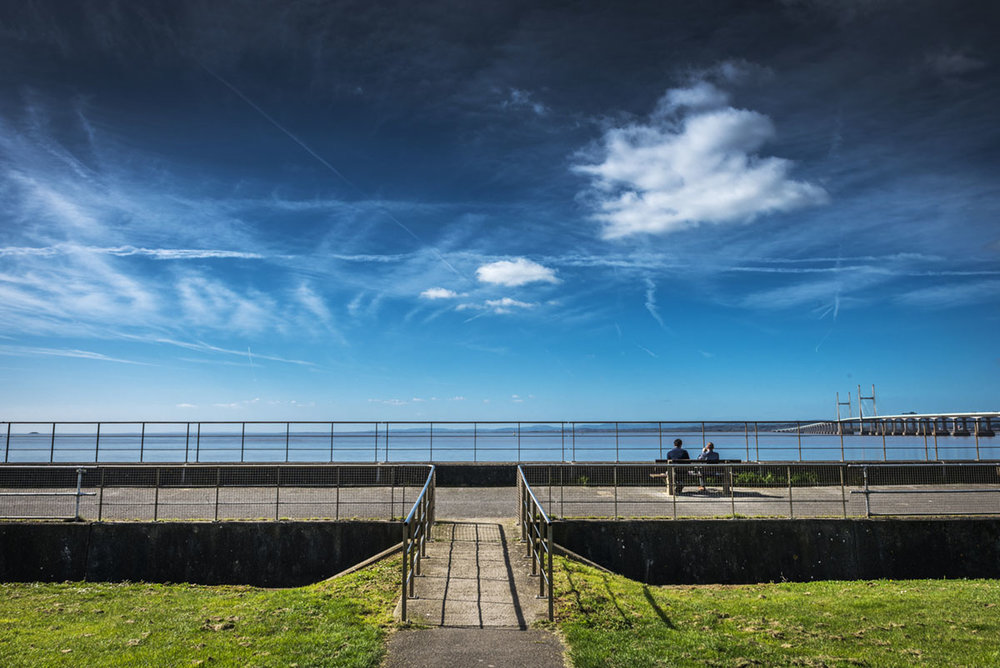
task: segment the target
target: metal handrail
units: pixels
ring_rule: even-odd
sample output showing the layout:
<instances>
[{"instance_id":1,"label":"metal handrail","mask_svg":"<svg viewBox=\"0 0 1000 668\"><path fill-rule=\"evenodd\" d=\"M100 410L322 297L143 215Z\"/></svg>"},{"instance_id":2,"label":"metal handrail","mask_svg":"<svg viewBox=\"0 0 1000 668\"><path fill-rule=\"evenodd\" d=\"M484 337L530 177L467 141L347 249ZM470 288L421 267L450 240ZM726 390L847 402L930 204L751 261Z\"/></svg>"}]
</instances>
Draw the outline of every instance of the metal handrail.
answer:
<instances>
[{"instance_id":1,"label":"metal handrail","mask_svg":"<svg viewBox=\"0 0 1000 668\"><path fill-rule=\"evenodd\" d=\"M553 537L552 521L535 495L527 481L522 467L518 465L518 484L520 503L520 519L522 539L526 544L526 556L532 559L532 576L539 576L539 589L538 598L548 598L548 620L552 621L554 616Z\"/></svg>"},{"instance_id":2,"label":"metal handrail","mask_svg":"<svg viewBox=\"0 0 1000 668\"><path fill-rule=\"evenodd\" d=\"M407 622L407 598L415 598L415 577L421 574L421 559L426 557L426 544L430 537L430 530L434 523L435 509L436 466L430 465L427 480L402 524L402 573L401 620Z\"/></svg>"}]
</instances>

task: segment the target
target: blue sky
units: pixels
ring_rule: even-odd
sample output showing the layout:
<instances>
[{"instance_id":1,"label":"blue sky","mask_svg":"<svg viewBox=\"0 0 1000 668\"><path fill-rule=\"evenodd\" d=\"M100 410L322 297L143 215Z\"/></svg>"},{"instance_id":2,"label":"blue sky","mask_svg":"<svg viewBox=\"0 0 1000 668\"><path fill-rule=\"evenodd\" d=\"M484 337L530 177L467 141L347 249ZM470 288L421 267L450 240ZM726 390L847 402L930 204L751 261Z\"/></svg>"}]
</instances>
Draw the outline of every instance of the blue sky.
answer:
<instances>
[{"instance_id":1,"label":"blue sky","mask_svg":"<svg viewBox=\"0 0 1000 668\"><path fill-rule=\"evenodd\" d=\"M0 15L0 403L4 419L559 420L829 417L836 397L876 383L880 411L998 410L1000 383L1000 122L1000 12L992 2L829 1L630 3L374 3L220 2L2 2Z\"/></svg>"}]
</instances>

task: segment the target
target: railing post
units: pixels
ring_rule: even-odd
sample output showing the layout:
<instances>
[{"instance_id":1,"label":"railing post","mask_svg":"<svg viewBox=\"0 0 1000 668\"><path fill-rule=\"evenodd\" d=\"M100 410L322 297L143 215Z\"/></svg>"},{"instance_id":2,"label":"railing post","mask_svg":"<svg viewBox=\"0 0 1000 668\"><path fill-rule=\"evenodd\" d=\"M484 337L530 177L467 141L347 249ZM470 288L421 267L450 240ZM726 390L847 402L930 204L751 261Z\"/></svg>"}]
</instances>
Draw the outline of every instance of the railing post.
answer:
<instances>
[{"instance_id":1,"label":"railing post","mask_svg":"<svg viewBox=\"0 0 1000 668\"><path fill-rule=\"evenodd\" d=\"M521 460L521 424L519 421L517 424L517 461L520 462Z\"/></svg>"},{"instance_id":2,"label":"railing post","mask_svg":"<svg viewBox=\"0 0 1000 668\"><path fill-rule=\"evenodd\" d=\"M401 618L403 622L407 621L408 576L407 560L408 558L408 525L404 519L402 526L402 550L403 554L402 565L402 586L401 609Z\"/></svg>"},{"instance_id":3,"label":"railing post","mask_svg":"<svg viewBox=\"0 0 1000 668\"><path fill-rule=\"evenodd\" d=\"M791 466L786 466L787 473L788 487L789 509L789 517L791 520L794 516L792 494L792 485L791 470Z\"/></svg>"},{"instance_id":4,"label":"railing post","mask_svg":"<svg viewBox=\"0 0 1000 668\"><path fill-rule=\"evenodd\" d=\"M197 423L196 444L196 463L200 462L200 440L201 422Z\"/></svg>"},{"instance_id":5,"label":"railing post","mask_svg":"<svg viewBox=\"0 0 1000 668\"><path fill-rule=\"evenodd\" d=\"M863 466L863 482L864 486L863 491L865 499L865 504L866 518L871 518L870 501L870 494L868 476L868 466Z\"/></svg>"},{"instance_id":6,"label":"railing post","mask_svg":"<svg viewBox=\"0 0 1000 668\"><path fill-rule=\"evenodd\" d=\"M96 521L101 522L103 518L103 498L105 482L105 468L100 468L100 485L98 503L98 517Z\"/></svg>"},{"instance_id":7,"label":"railing post","mask_svg":"<svg viewBox=\"0 0 1000 668\"><path fill-rule=\"evenodd\" d=\"M82 494L82 481L84 470L83 468L77 468L77 485L75 501L75 505L74 520L79 521L81 520L80 513L80 501Z\"/></svg>"},{"instance_id":8,"label":"railing post","mask_svg":"<svg viewBox=\"0 0 1000 668\"><path fill-rule=\"evenodd\" d=\"M755 421L755 457L756 461L760 462L759 451L759 435L758 422Z\"/></svg>"},{"instance_id":9,"label":"railing post","mask_svg":"<svg viewBox=\"0 0 1000 668\"><path fill-rule=\"evenodd\" d=\"M11 433L11 422L7 422L7 428L6 441L4 462L8 464L9 458L10 439Z\"/></svg>"},{"instance_id":10,"label":"railing post","mask_svg":"<svg viewBox=\"0 0 1000 668\"><path fill-rule=\"evenodd\" d=\"M335 500L335 519L339 519L339 505L341 477L341 467L337 465L336 470L336 477ZM405 498L405 486L404 488L404 500Z\"/></svg>"},{"instance_id":11,"label":"railing post","mask_svg":"<svg viewBox=\"0 0 1000 668\"><path fill-rule=\"evenodd\" d=\"M429 428L429 442L430 458L429 460L432 464L434 460L433 455L433 423L430 423ZM387 434L386 453L386 461L388 461L388 436Z\"/></svg>"},{"instance_id":12,"label":"railing post","mask_svg":"<svg viewBox=\"0 0 1000 668\"><path fill-rule=\"evenodd\" d=\"M549 586L548 593L548 619L552 622L554 615L554 580L553 557L554 547L552 522L547 524L548 560L548 582Z\"/></svg>"},{"instance_id":13,"label":"railing post","mask_svg":"<svg viewBox=\"0 0 1000 668\"><path fill-rule=\"evenodd\" d=\"M154 522L158 521L158 503L160 484L160 469L158 466L155 470L154 504Z\"/></svg>"},{"instance_id":14,"label":"railing post","mask_svg":"<svg viewBox=\"0 0 1000 668\"><path fill-rule=\"evenodd\" d=\"M473 456L474 463L478 461L477 456L477 423L474 422L473 425L474 432L473 433L473 450L474 458Z\"/></svg>"},{"instance_id":15,"label":"railing post","mask_svg":"<svg viewBox=\"0 0 1000 668\"><path fill-rule=\"evenodd\" d=\"M95 456L94 460L96 464L98 461L98 457L100 438L100 431L101 423L98 421L96 430L95 447Z\"/></svg>"},{"instance_id":16,"label":"railing post","mask_svg":"<svg viewBox=\"0 0 1000 668\"><path fill-rule=\"evenodd\" d=\"M881 422L881 428L882 426L881 432L883 447L883 461L888 461L887 454L886 437L886 433L885 422L883 419Z\"/></svg>"},{"instance_id":17,"label":"railing post","mask_svg":"<svg viewBox=\"0 0 1000 668\"><path fill-rule=\"evenodd\" d=\"M845 520L847 517L846 497L845 482L845 467L842 463L842 465L838 467L840 477L840 481L842 502L843 516Z\"/></svg>"},{"instance_id":18,"label":"railing post","mask_svg":"<svg viewBox=\"0 0 1000 668\"><path fill-rule=\"evenodd\" d=\"M246 424L244 421L241 425L241 439L240 458L240 462L245 464L245 428Z\"/></svg>"},{"instance_id":19,"label":"railing post","mask_svg":"<svg viewBox=\"0 0 1000 668\"><path fill-rule=\"evenodd\" d=\"M731 514L735 519L735 502L734 481L733 466L730 464L726 466L727 470L727 474L729 478L729 484L731 503Z\"/></svg>"},{"instance_id":20,"label":"railing post","mask_svg":"<svg viewBox=\"0 0 1000 668\"><path fill-rule=\"evenodd\" d=\"M801 464L802 460L802 452L801 429L801 422L797 421L797 434L798 456L798 460Z\"/></svg>"},{"instance_id":21,"label":"railing post","mask_svg":"<svg viewBox=\"0 0 1000 668\"><path fill-rule=\"evenodd\" d=\"M54 447L56 427L56 423L53 421L52 425L50 445L50 463L54 462Z\"/></svg>"},{"instance_id":22,"label":"railing post","mask_svg":"<svg viewBox=\"0 0 1000 668\"><path fill-rule=\"evenodd\" d=\"M140 455L139 460L141 464L144 460L144 445L145 431L146 423L142 421L141 425L140 446Z\"/></svg>"},{"instance_id":23,"label":"railing post","mask_svg":"<svg viewBox=\"0 0 1000 668\"><path fill-rule=\"evenodd\" d=\"M560 461L565 462L565 422L561 422L561 450Z\"/></svg>"},{"instance_id":24,"label":"railing post","mask_svg":"<svg viewBox=\"0 0 1000 668\"><path fill-rule=\"evenodd\" d=\"M214 521L218 522L219 518L219 502L221 483L221 466L218 466L217 469L215 497L214 517Z\"/></svg>"},{"instance_id":25,"label":"railing post","mask_svg":"<svg viewBox=\"0 0 1000 668\"><path fill-rule=\"evenodd\" d=\"M617 477L618 466L616 465L613 470L614 499L614 519L617 520L618 518L618 482Z\"/></svg>"},{"instance_id":26,"label":"railing post","mask_svg":"<svg viewBox=\"0 0 1000 668\"><path fill-rule=\"evenodd\" d=\"M190 429L190 424L189 421L186 425L185 450L184 463L188 463L189 459L189 451Z\"/></svg>"},{"instance_id":27,"label":"railing post","mask_svg":"<svg viewBox=\"0 0 1000 668\"><path fill-rule=\"evenodd\" d=\"M334 422L331 421L330 426L330 463L334 463Z\"/></svg>"},{"instance_id":28,"label":"railing post","mask_svg":"<svg viewBox=\"0 0 1000 668\"><path fill-rule=\"evenodd\" d=\"M702 445L704 450L706 444L706 437L705 424L706 423L702 422L701 423Z\"/></svg>"},{"instance_id":29,"label":"railing post","mask_svg":"<svg viewBox=\"0 0 1000 668\"><path fill-rule=\"evenodd\" d=\"M658 449L659 455L658 453L658 458L663 459L663 453L662 451L663 447L663 443L662 422L658 422L658 442L659 444Z\"/></svg>"},{"instance_id":30,"label":"railing post","mask_svg":"<svg viewBox=\"0 0 1000 668\"><path fill-rule=\"evenodd\" d=\"M377 422L373 425L375 426L374 447L373 463L377 463L378 459L378 449L379 427L379 423Z\"/></svg>"},{"instance_id":31,"label":"railing post","mask_svg":"<svg viewBox=\"0 0 1000 668\"><path fill-rule=\"evenodd\" d=\"M746 460L749 461L750 459L749 440L749 436L748 423L744 421L745 431L745 436L746 456Z\"/></svg>"},{"instance_id":32,"label":"railing post","mask_svg":"<svg viewBox=\"0 0 1000 668\"><path fill-rule=\"evenodd\" d=\"M843 423L838 423L838 430L839 434L840 446L841 462L845 461L844 431L843 427Z\"/></svg>"},{"instance_id":33,"label":"railing post","mask_svg":"<svg viewBox=\"0 0 1000 668\"><path fill-rule=\"evenodd\" d=\"M980 452L979 441L980 427L979 429L980 422L979 418L975 418L974 424L975 426L975 436L976 458L976 462L980 461Z\"/></svg>"},{"instance_id":34,"label":"railing post","mask_svg":"<svg viewBox=\"0 0 1000 668\"><path fill-rule=\"evenodd\" d=\"M285 463L289 462L290 433L290 423L286 422L286 428L285 451Z\"/></svg>"},{"instance_id":35,"label":"railing post","mask_svg":"<svg viewBox=\"0 0 1000 668\"><path fill-rule=\"evenodd\" d=\"M618 454L618 424L619 423L615 422L615 462L621 461L621 457ZM615 486L615 492L617 493L619 487Z\"/></svg>"},{"instance_id":36,"label":"railing post","mask_svg":"<svg viewBox=\"0 0 1000 668\"><path fill-rule=\"evenodd\" d=\"M280 478L281 468L279 465L276 469L275 501L275 514L274 518L277 522L279 518L280 496Z\"/></svg>"}]
</instances>

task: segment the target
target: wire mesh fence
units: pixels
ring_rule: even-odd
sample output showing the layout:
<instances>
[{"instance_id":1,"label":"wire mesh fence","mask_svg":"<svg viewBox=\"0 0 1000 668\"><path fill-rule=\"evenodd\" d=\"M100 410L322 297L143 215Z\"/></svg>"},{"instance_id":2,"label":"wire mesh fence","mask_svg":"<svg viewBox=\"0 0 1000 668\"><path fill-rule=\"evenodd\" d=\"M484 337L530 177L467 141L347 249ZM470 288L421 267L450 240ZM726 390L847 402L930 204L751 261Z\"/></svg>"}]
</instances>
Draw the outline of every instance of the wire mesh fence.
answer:
<instances>
[{"instance_id":1,"label":"wire mesh fence","mask_svg":"<svg viewBox=\"0 0 1000 668\"><path fill-rule=\"evenodd\" d=\"M606 422L55 422L44 423L0 422L4 463L299 463L524 462L640 462L661 459L677 437L696 450L712 440L723 458L747 461L979 461L1000 459L1000 440L994 435L998 417L880 420L855 423L826 421Z\"/></svg>"},{"instance_id":2,"label":"wire mesh fence","mask_svg":"<svg viewBox=\"0 0 1000 668\"><path fill-rule=\"evenodd\" d=\"M550 516L561 518L620 518L839 517L979 515L1000 515L1000 466L996 463L935 463L853 464L835 463L763 462L734 464L560 464L523 466L527 482Z\"/></svg>"},{"instance_id":3,"label":"wire mesh fence","mask_svg":"<svg viewBox=\"0 0 1000 668\"><path fill-rule=\"evenodd\" d=\"M85 467L45 466L0 466L0 519L80 519L104 521L346 519L400 519L405 517L428 478L429 465L108 465Z\"/></svg>"}]
</instances>

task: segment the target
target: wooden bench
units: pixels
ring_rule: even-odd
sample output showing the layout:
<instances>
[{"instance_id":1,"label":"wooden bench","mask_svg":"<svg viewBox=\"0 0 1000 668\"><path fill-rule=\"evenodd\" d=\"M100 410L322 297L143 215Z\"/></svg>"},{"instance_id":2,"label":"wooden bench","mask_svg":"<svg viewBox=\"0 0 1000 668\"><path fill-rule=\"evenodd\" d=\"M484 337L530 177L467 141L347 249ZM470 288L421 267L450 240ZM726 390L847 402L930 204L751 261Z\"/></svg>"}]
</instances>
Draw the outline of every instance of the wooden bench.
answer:
<instances>
[{"instance_id":1,"label":"wooden bench","mask_svg":"<svg viewBox=\"0 0 1000 668\"><path fill-rule=\"evenodd\" d=\"M656 464L664 464L668 466L667 471L649 474L651 478L662 478L667 486L669 496L675 494L675 488L679 491L685 487L696 486L702 486L702 481L707 486L721 486L724 495L731 494L731 478L728 468L719 467L719 465L742 463L740 459L721 459L714 462L708 462L697 460L683 460L679 461L658 459Z\"/></svg>"}]
</instances>

